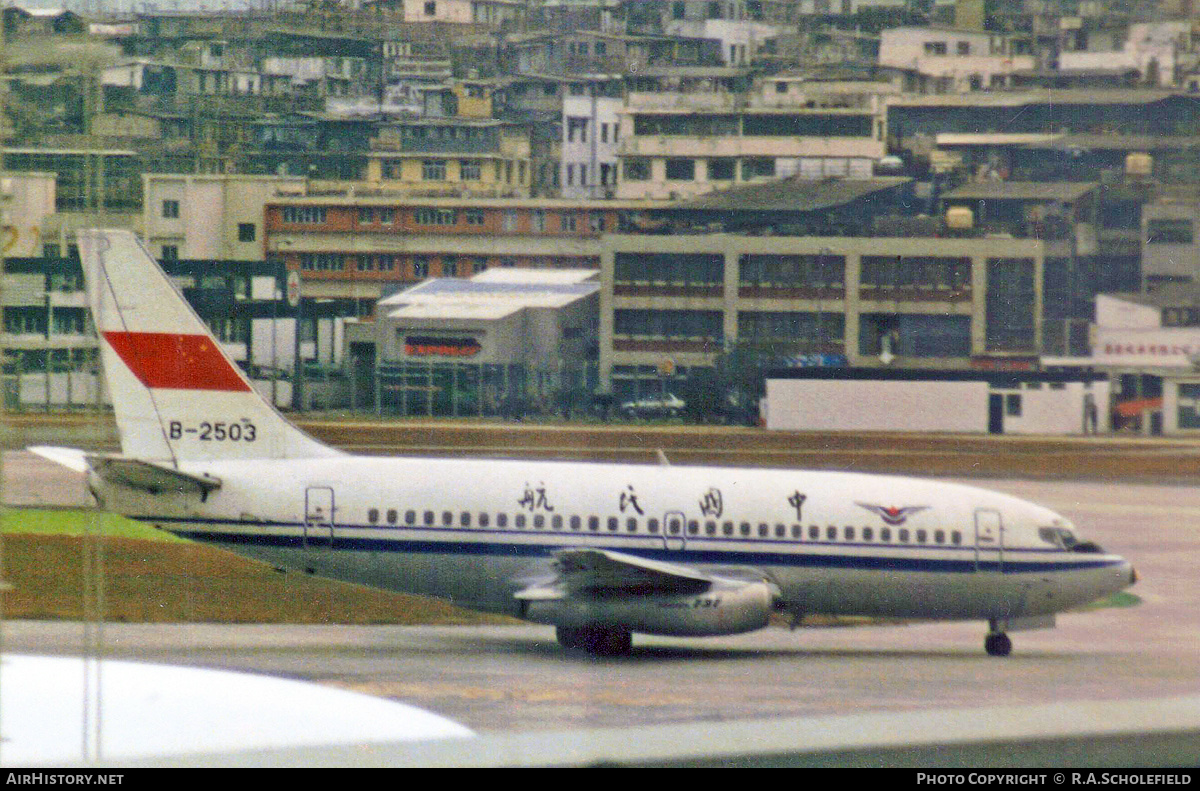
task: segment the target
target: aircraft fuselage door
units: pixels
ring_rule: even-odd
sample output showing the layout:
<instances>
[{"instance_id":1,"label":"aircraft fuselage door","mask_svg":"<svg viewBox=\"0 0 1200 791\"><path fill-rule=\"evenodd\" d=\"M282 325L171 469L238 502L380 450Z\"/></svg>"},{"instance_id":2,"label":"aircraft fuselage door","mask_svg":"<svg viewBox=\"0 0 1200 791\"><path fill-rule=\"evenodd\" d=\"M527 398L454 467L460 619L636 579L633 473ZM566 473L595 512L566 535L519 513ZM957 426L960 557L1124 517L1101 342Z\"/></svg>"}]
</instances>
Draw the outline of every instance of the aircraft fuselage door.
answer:
<instances>
[{"instance_id":1,"label":"aircraft fuselage door","mask_svg":"<svg viewBox=\"0 0 1200 791\"><path fill-rule=\"evenodd\" d=\"M307 547L332 547L334 538L334 496L333 489L329 487L307 487L305 494L304 540Z\"/></svg>"},{"instance_id":2,"label":"aircraft fuselage door","mask_svg":"<svg viewBox=\"0 0 1200 791\"><path fill-rule=\"evenodd\" d=\"M682 512L670 511L663 516L663 534L667 550L682 550L685 546L686 519Z\"/></svg>"},{"instance_id":3,"label":"aircraft fuselage door","mask_svg":"<svg viewBox=\"0 0 1200 791\"><path fill-rule=\"evenodd\" d=\"M976 571L990 571L1003 572L1004 560L1003 522L1001 514L997 510L980 508L975 510L974 518L975 524L975 563Z\"/></svg>"}]
</instances>

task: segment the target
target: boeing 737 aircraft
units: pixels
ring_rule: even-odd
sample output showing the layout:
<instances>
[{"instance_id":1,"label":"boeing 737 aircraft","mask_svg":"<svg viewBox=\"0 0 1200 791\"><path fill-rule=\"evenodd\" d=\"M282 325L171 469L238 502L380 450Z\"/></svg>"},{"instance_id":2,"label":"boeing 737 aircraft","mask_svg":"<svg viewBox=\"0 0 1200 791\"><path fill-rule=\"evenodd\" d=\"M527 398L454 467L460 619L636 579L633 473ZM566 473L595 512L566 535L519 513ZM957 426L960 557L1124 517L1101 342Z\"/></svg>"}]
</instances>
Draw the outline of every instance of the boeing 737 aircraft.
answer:
<instances>
[{"instance_id":1,"label":"boeing 737 aircraft","mask_svg":"<svg viewBox=\"0 0 1200 791\"><path fill-rule=\"evenodd\" d=\"M281 567L388 589L446 598L464 606L553 625L563 647L607 656L629 653L632 632L682 636L730 635L763 628L772 613L852 615L915 619L975 619L987 622L986 652L1003 656L1012 650L1007 631L1053 626L1055 614L1116 592L1137 581L1130 562L1080 538L1069 521L1047 509L1012 497L962 485L866 474L734 468L350 456L319 443L295 428L259 396L132 232L103 230L79 234L86 281L121 440L120 455L39 446L30 450L84 473L100 506L194 540L212 543Z\"/></svg>"}]
</instances>

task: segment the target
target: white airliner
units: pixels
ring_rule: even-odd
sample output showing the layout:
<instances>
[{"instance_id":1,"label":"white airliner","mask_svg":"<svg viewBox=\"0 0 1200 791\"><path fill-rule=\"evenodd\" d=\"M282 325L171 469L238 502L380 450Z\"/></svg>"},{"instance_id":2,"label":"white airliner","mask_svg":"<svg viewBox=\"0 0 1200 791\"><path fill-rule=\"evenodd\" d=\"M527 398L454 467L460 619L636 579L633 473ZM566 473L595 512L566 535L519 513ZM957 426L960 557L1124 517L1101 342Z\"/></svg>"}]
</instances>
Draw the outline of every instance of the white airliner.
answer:
<instances>
[{"instance_id":1,"label":"white airliner","mask_svg":"<svg viewBox=\"0 0 1200 791\"><path fill-rule=\"evenodd\" d=\"M1079 538L1070 522L1050 510L1015 498L963 485L867 474L733 468L350 456L319 443L292 426L258 395L132 232L104 230L79 234L90 302L121 439L122 454L94 454L61 447L31 450L86 474L100 506L197 541L209 542L285 568L400 591L447 598L461 605L556 626L559 643L568 648L612 656L630 651L632 632L684 636L728 635L764 628L771 613L844 615L987 621L986 653L1007 656L1012 646L1006 632L1054 625L1054 614L1102 598L1137 582L1131 563Z\"/></svg>"}]
</instances>

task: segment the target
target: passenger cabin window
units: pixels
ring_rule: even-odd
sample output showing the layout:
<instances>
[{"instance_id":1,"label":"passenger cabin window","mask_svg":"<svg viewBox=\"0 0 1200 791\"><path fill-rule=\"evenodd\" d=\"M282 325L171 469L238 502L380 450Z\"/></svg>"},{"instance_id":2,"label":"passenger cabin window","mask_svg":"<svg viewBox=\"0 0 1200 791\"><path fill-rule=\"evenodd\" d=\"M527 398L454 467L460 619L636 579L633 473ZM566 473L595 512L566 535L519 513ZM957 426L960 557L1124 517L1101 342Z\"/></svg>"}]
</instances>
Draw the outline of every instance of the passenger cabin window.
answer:
<instances>
[{"instance_id":1,"label":"passenger cabin window","mask_svg":"<svg viewBox=\"0 0 1200 791\"><path fill-rule=\"evenodd\" d=\"M810 540L818 540L820 536L820 531L819 527L815 525L811 525L808 530L808 536Z\"/></svg>"},{"instance_id":2,"label":"passenger cabin window","mask_svg":"<svg viewBox=\"0 0 1200 791\"><path fill-rule=\"evenodd\" d=\"M397 523L398 519L398 513L396 509L388 509L386 516L388 524L393 525Z\"/></svg>"},{"instance_id":3,"label":"passenger cabin window","mask_svg":"<svg viewBox=\"0 0 1200 791\"><path fill-rule=\"evenodd\" d=\"M836 526L828 526L826 529L826 540L833 541L837 539L837 530Z\"/></svg>"},{"instance_id":4,"label":"passenger cabin window","mask_svg":"<svg viewBox=\"0 0 1200 791\"><path fill-rule=\"evenodd\" d=\"M775 538L786 538L786 529L785 525L781 524L775 524Z\"/></svg>"},{"instance_id":5,"label":"passenger cabin window","mask_svg":"<svg viewBox=\"0 0 1200 791\"><path fill-rule=\"evenodd\" d=\"M891 542L891 532L890 528L881 528L880 533L880 540L883 542Z\"/></svg>"},{"instance_id":6,"label":"passenger cabin window","mask_svg":"<svg viewBox=\"0 0 1200 791\"><path fill-rule=\"evenodd\" d=\"M588 519L588 527L589 531L595 532L599 530L599 518L595 516L590 516Z\"/></svg>"},{"instance_id":7,"label":"passenger cabin window","mask_svg":"<svg viewBox=\"0 0 1200 791\"><path fill-rule=\"evenodd\" d=\"M434 512L430 511L425 511L423 516L425 525L430 526L435 523L435 516Z\"/></svg>"},{"instance_id":8,"label":"passenger cabin window","mask_svg":"<svg viewBox=\"0 0 1200 791\"><path fill-rule=\"evenodd\" d=\"M442 522L444 526L451 526L453 523L453 516L452 512L448 511L444 511L442 515Z\"/></svg>"},{"instance_id":9,"label":"passenger cabin window","mask_svg":"<svg viewBox=\"0 0 1200 791\"><path fill-rule=\"evenodd\" d=\"M908 529L900 529L898 532L898 536L901 543L909 543L910 534Z\"/></svg>"},{"instance_id":10,"label":"passenger cabin window","mask_svg":"<svg viewBox=\"0 0 1200 791\"><path fill-rule=\"evenodd\" d=\"M921 529L916 531L916 542L922 544L927 543L927 533L925 529Z\"/></svg>"},{"instance_id":11,"label":"passenger cabin window","mask_svg":"<svg viewBox=\"0 0 1200 791\"><path fill-rule=\"evenodd\" d=\"M416 525L416 516L415 511L411 510L407 510L405 514L405 521L407 525Z\"/></svg>"},{"instance_id":12,"label":"passenger cabin window","mask_svg":"<svg viewBox=\"0 0 1200 791\"><path fill-rule=\"evenodd\" d=\"M626 526L628 532L633 533L637 532L638 522L636 518L631 517L627 519Z\"/></svg>"},{"instance_id":13,"label":"passenger cabin window","mask_svg":"<svg viewBox=\"0 0 1200 791\"><path fill-rule=\"evenodd\" d=\"M508 515L504 513L498 513L496 519L496 523L498 528L507 528L508 522Z\"/></svg>"},{"instance_id":14,"label":"passenger cabin window","mask_svg":"<svg viewBox=\"0 0 1200 791\"><path fill-rule=\"evenodd\" d=\"M514 517L514 524L516 528L521 529L525 528L526 524L526 518L524 514L519 514Z\"/></svg>"},{"instance_id":15,"label":"passenger cabin window","mask_svg":"<svg viewBox=\"0 0 1200 791\"><path fill-rule=\"evenodd\" d=\"M489 514L485 512L481 512L478 516L478 523L480 527L485 528L489 526Z\"/></svg>"},{"instance_id":16,"label":"passenger cabin window","mask_svg":"<svg viewBox=\"0 0 1200 791\"><path fill-rule=\"evenodd\" d=\"M649 533L653 534L657 534L659 531L659 523L656 518L652 518L647 521L647 528Z\"/></svg>"},{"instance_id":17,"label":"passenger cabin window","mask_svg":"<svg viewBox=\"0 0 1200 791\"><path fill-rule=\"evenodd\" d=\"M751 524L747 522L742 522L739 527L741 535L745 537L750 536L751 532Z\"/></svg>"},{"instance_id":18,"label":"passenger cabin window","mask_svg":"<svg viewBox=\"0 0 1200 791\"><path fill-rule=\"evenodd\" d=\"M577 516L571 516L569 522L571 530L576 531L580 530L582 526L582 522L581 517Z\"/></svg>"},{"instance_id":19,"label":"passenger cabin window","mask_svg":"<svg viewBox=\"0 0 1200 791\"><path fill-rule=\"evenodd\" d=\"M862 531L862 537L864 541L872 541L874 537L874 533L872 527L864 527Z\"/></svg>"},{"instance_id":20,"label":"passenger cabin window","mask_svg":"<svg viewBox=\"0 0 1200 791\"><path fill-rule=\"evenodd\" d=\"M619 525L619 520L615 517L608 517L606 527L609 532L617 532Z\"/></svg>"},{"instance_id":21,"label":"passenger cabin window","mask_svg":"<svg viewBox=\"0 0 1200 791\"><path fill-rule=\"evenodd\" d=\"M376 507L368 510L368 521L373 524L377 523L379 519L379 511Z\"/></svg>"},{"instance_id":22,"label":"passenger cabin window","mask_svg":"<svg viewBox=\"0 0 1200 791\"><path fill-rule=\"evenodd\" d=\"M716 534L717 526L717 522L709 520L705 524L705 531L706 535L710 536L714 536Z\"/></svg>"},{"instance_id":23,"label":"passenger cabin window","mask_svg":"<svg viewBox=\"0 0 1200 791\"><path fill-rule=\"evenodd\" d=\"M855 528L847 525L844 529L844 534L845 540L849 541L853 541L855 538Z\"/></svg>"},{"instance_id":24,"label":"passenger cabin window","mask_svg":"<svg viewBox=\"0 0 1200 791\"><path fill-rule=\"evenodd\" d=\"M468 512L462 512L460 515L460 523L462 527L471 527L471 514Z\"/></svg>"},{"instance_id":25,"label":"passenger cabin window","mask_svg":"<svg viewBox=\"0 0 1200 791\"><path fill-rule=\"evenodd\" d=\"M538 514L533 517L533 525L535 529L542 529L545 524L545 518L543 514Z\"/></svg>"},{"instance_id":26,"label":"passenger cabin window","mask_svg":"<svg viewBox=\"0 0 1200 791\"><path fill-rule=\"evenodd\" d=\"M758 536L762 538L765 538L769 536L769 526L764 523L760 523L757 528Z\"/></svg>"},{"instance_id":27,"label":"passenger cabin window","mask_svg":"<svg viewBox=\"0 0 1200 791\"><path fill-rule=\"evenodd\" d=\"M693 535L699 535L699 524L698 520L689 520L688 525L688 534Z\"/></svg>"}]
</instances>

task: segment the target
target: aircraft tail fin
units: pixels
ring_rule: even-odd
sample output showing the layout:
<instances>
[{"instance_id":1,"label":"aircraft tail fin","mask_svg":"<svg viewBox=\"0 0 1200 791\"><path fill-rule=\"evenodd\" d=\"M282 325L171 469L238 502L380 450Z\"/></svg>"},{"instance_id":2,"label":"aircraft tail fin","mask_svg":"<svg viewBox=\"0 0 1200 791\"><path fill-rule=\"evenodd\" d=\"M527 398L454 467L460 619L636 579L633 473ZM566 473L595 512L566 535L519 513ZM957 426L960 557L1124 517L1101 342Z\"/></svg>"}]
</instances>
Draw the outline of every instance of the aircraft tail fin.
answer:
<instances>
[{"instance_id":1,"label":"aircraft tail fin","mask_svg":"<svg viewBox=\"0 0 1200 791\"><path fill-rule=\"evenodd\" d=\"M169 462L248 458L295 458L340 455L295 428L262 398L134 234L123 230L87 230L79 233L79 244L92 316L99 339L103 366L119 429L123 453L130 458Z\"/></svg>"}]
</instances>

